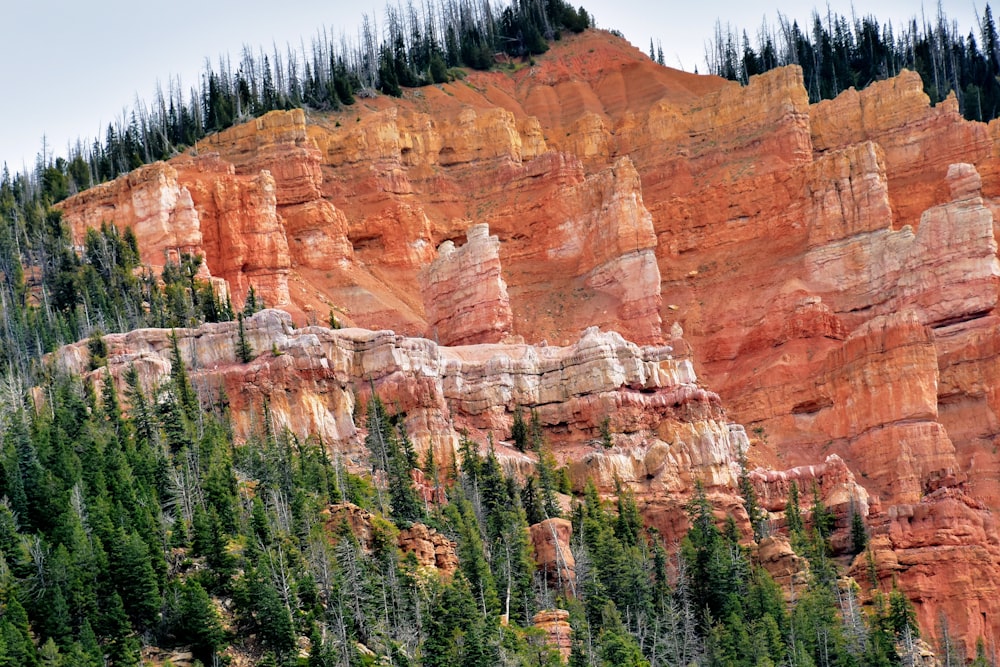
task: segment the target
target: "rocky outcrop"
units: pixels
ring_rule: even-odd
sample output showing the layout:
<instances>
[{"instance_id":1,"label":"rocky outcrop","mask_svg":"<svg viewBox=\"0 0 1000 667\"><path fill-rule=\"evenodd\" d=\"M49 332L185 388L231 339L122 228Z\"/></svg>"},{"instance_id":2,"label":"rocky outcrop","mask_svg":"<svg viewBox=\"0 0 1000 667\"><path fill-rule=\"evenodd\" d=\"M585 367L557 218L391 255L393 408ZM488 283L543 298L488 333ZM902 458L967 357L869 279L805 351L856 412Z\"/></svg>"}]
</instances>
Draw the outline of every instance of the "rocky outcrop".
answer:
<instances>
[{"instance_id":1,"label":"rocky outcrop","mask_svg":"<svg viewBox=\"0 0 1000 667\"><path fill-rule=\"evenodd\" d=\"M82 247L87 228L97 229L104 223L115 223L121 228L131 228L136 237L142 262L160 270L168 262L179 263L181 253L204 254L203 239L199 216L189 190L179 182L177 169L165 163L155 163L136 170L113 181L93 187L71 198L62 204L63 216L69 227L74 245Z\"/></svg>"},{"instance_id":2,"label":"rocky outcrop","mask_svg":"<svg viewBox=\"0 0 1000 667\"><path fill-rule=\"evenodd\" d=\"M81 246L87 228L98 227L105 222L132 229L138 242L141 261L159 272L168 261L177 264L184 253L203 256L202 278L218 277L228 282L224 293L230 293L239 308L250 286L270 305L279 306L289 304L288 277L289 259L286 238L277 215L275 182L266 170L250 176L237 176L231 164L220 161L215 155L202 158L180 158L172 164L156 163L79 194L60 204L76 244Z\"/></svg>"},{"instance_id":3,"label":"rocky outcrop","mask_svg":"<svg viewBox=\"0 0 1000 667\"><path fill-rule=\"evenodd\" d=\"M198 213L198 222L204 238L205 261L212 274L227 280L236 308L241 306L250 287L270 306L289 305L288 276L290 261L287 240L277 209L277 187L269 171L262 170L248 176L237 175L231 164L210 155L194 159L177 161L178 179L190 193Z\"/></svg>"},{"instance_id":4,"label":"rocky outcrop","mask_svg":"<svg viewBox=\"0 0 1000 667\"><path fill-rule=\"evenodd\" d=\"M400 531L397 543L404 554L413 554L419 566L434 569L445 577L450 577L457 569L459 564L455 543L433 529L421 523L414 523L409 527Z\"/></svg>"},{"instance_id":5,"label":"rocky outcrop","mask_svg":"<svg viewBox=\"0 0 1000 667\"><path fill-rule=\"evenodd\" d=\"M809 582L809 565L806 559L795 553L788 539L783 536L770 536L762 538L758 544L756 557L758 562L781 588L785 596L787 602L792 602L795 590L805 590Z\"/></svg>"},{"instance_id":6,"label":"rocky outcrop","mask_svg":"<svg viewBox=\"0 0 1000 667\"><path fill-rule=\"evenodd\" d=\"M569 612L561 609L539 611L533 618L533 626L545 631L547 643L557 650L563 663L568 662L572 649L572 628L569 622Z\"/></svg>"},{"instance_id":7,"label":"rocky outcrop","mask_svg":"<svg viewBox=\"0 0 1000 667\"><path fill-rule=\"evenodd\" d=\"M547 584L560 593L566 595L576 595L576 561L570 547L572 535L572 525L570 521L560 518L552 518L531 526L530 531L536 564Z\"/></svg>"},{"instance_id":8,"label":"rocky outcrop","mask_svg":"<svg viewBox=\"0 0 1000 667\"><path fill-rule=\"evenodd\" d=\"M855 229L841 240L832 240L805 255L806 277L820 295L834 304L834 310L841 312L865 308L865 318L905 310L914 310L922 323L935 326L989 311L996 305L996 287L1000 273L992 216L981 196L981 180L973 165L951 164L945 180L951 193L951 201L924 211L915 233L909 226L893 232L887 225L875 230Z\"/></svg>"},{"instance_id":9,"label":"rocky outcrop","mask_svg":"<svg viewBox=\"0 0 1000 667\"><path fill-rule=\"evenodd\" d=\"M498 343L511 332L512 316L506 284L501 273L498 237L489 235L489 225L481 224L469 228L465 245L457 250L451 241L446 241L438 248L436 260L420 273L421 289L428 326L428 336L443 345L458 345L480 343Z\"/></svg>"},{"instance_id":10,"label":"rocky outcrop","mask_svg":"<svg viewBox=\"0 0 1000 667\"><path fill-rule=\"evenodd\" d=\"M940 179L951 164L966 162L983 165L992 158L992 139L986 125L964 121L960 113L958 101L953 94L932 108L918 73L903 71L897 77L875 83L861 91L849 90L832 100L822 102L810 108L810 128L814 151L834 150L869 140L877 143L884 152L893 211L898 223L916 225L924 211L943 201L948 193L940 188Z\"/></svg>"},{"instance_id":11,"label":"rocky outcrop","mask_svg":"<svg viewBox=\"0 0 1000 667\"><path fill-rule=\"evenodd\" d=\"M832 533L829 540L834 552L843 553L851 549L850 525L854 515L858 514L864 519L878 509L876 497L870 496L866 489L857 482L843 459L833 453L821 464L798 467L782 471L759 469L752 471L749 476L761 508L768 512L768 517L773 527L783 529L787 527L785 514L793 484L797 487L799 495L799 510L807 523L813 520L809 513L817 497L833 517ZM783 547L772 544L767 549L776 553L782 552ZM760 545L761 559L765 560L763 541Z\"/></svg>"},{"instance_id":12,"label":"rocky outcrop","mask_svg":"<svg viewBox=\"0 0 1000 667\"><path fill-rule=\"evenodd\" d=\"M405 338L392 332L316 327L294 328L288 314L267 309L244 321L245 336L256 357L245 365L236 359L237 323L207 324L197 329L175 330L179 349L195 386L203 389L203 399L209 404L222 387L228 398L237 435L252 436L265 399L277 429L287 428L301 438L318 437L358 463L362 454L355 405L368 401L373 389L385 403L406 414L408 434L419 447L435 447L439 462L452 460L463 428L485 443L488 432L507 439L515 408L535 408L543 425L552 429L551 440L559 457L581 462L602 489L613 489L615 476L653 488L676 487L679 480L700 476L720 484L730 483L739 427L727 423L716 396L697 385L690 361L674 360L666 347L639 347L615 333L588 329L576 343L568 347L497 344L446 348L426 339ZM109 368L90 372L87 342L63 348L56 355L60 366L102 382L108 372L121 389L123 371L134 364L147 391L154 391L170 373L171 331L152 329L106 336ZM600 423L608 414L622 438L622 447L606 451L598 445ZM530 464L531 458L502 446L500 456L510 468Z\"/></svg>"},{"instance_id":13,"label":"rocky outcrop","mask_svg":"<svg viewBox=\"0 0 1000 667\"><path fill-rule=\"evenodd\" d=\"M1000 584L996 564L1000 558L1000 541L994 515L982 504L955 488L941 488L914 504L901 504L890 507L876 527L871 544L879 580L883 590L889 590L894 583L916 602L917 617L921 627L940 633L942 617L947 620L950 632L965 632L969 637L991 636L997 615L1000 611L1000 602L993 593ZM854 577L862 581L868 566L863 556L854 563Z\"/></svg>"},{"instance_id":14,"label":"rocky outcrop","mask_svg":"<svg viewBox=\"0 0 1000 667\"><path fill-rule=\"evenodd\" d=\"M434 572L445 578L451 577L458 568L458 560L456 543L450 540L436 530L418 522L402 530L395 535L397 545L404 555L412 554L418 566ZM343 525L348 527L363 551L370 554L374 547L375 533L378 529L373 514L354 504L345 502L327 508L326 533L333 540L339 539ZM390 524L381 519L381 530L387 530Z\"/></svg>"}]
</instances>

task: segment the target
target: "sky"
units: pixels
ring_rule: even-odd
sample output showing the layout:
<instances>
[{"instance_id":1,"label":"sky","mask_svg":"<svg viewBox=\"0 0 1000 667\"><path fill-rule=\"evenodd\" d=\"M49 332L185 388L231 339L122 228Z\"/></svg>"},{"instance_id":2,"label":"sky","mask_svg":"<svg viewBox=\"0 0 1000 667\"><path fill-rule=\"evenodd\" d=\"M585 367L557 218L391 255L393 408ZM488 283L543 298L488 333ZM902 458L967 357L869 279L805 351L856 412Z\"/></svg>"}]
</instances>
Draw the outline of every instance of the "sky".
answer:
<instances>
[{"instance_id":1,"label":"sky","mask_svg":"<svg viewBox=\"0 0 1000 667\"><path fill-rule=\"evenodd\" d=\"M381 21L386 0L243 0L239 2L207 0L175 0L145 4L131 0L10 0L0 23L0 164L6 163L12 172L33 166L45 143L50 154L65 155L69 144L103 135L105 127L131 108L137 97L151 101L158 81L165 90L171 78L179 78L185 90L198 83L206 58L216 61L222 53L238 57L244 45L270 50L309 41L322 29L354 37L365 13ZM771 0L767 3L752 0L656 0L640 2L629 0L571 0L586 7L601 28L619 30L635 45L648 52L650 38L661 44L667 66L705 72L705 45L710 41L717 21L748 33L752 42L764 20L775 26L779 14L808 25L815 7L851 16L851 0ZM857 11L897 25L926 9L929 16L936 12L937 2L929 0L923 8L918 0L869 0ZM985 6L984 0L941 0L948 19L957 20L961 33L977 30L975 18Z\"/></svg>"}]
</instances>

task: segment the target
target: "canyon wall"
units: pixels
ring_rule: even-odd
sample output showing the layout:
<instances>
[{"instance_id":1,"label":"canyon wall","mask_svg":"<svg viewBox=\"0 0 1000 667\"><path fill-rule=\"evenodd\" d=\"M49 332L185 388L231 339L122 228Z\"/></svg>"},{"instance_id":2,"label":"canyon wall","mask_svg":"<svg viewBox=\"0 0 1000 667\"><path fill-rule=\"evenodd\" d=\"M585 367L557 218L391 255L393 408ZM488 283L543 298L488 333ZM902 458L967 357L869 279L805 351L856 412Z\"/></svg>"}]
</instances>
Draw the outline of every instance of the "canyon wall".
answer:
<instances>
[{"instance_id":1,"label":"canyon wall","mask_svg":"<svg viewBox=\"0 0 1000 667\"><path fill-rule=\"evenodd\" d=\"M796 66L753 77L747 86L662 68L608 33L587 31L517 71L472 73L462 81L407 92L401 100L377 97L330 114L276 112L208 138L190 155L148 166L62 203L77 243L87 227L106 221L134 228L145 262L158 267L185 252L202 253L207 274L227 281L237 306L251 285L293 320L269 312L254 319L250 335L258 357L248 366L234 362L231 324L180 333L183 351L205 388L226 386L241 434L252 434L252 412L266 396L279 423L360 456L353 407L372 387L406 411L409 429L422 443L452 454L460 428L505 439L516 406L537 407L559 460L568 462L574 483L595 475L607 489L616 475L639 491L645 518L672 535L684 530L680 500L700 477L720 508L742 511L732 492L734 453L745 447L759 491L780 528L788 479L817 480L838 512L839 531L854 505L867 511L881 582L899 581L915 602L924 632L934 636L942 611L971 651L976 636L1000 637L1000 555L992 512L1000 508L1000 327L996 213L1000 212L1000 125L964 121L954 97L932 107L912 72L811 106ZM151 382L167 371L166 333L145 332L109 338L113 358L145 365ZM768 556L791 580L797 571L780 543L768 543ZM353 329L336 332L301 326L325 320L330 312ZM603 417L612 418L613 448L595 445ZM60 354L70 367L84 369L79 345ZM502 447L507 466L531 466L528 457Z\"/></svg>"},{"instance_id":2,"label":"canyon wall","mask_svg":"<svg viewBox=\"0 0 1000 667\"><path fill-rule=\"evenodd\" d=\"M716 395L700 386L688 359L675 359L667 346L637 346L616 333L590 328L573 344L565 347L502 343L443 347L428 339L404 337L388 330L296 328L287 312L267 309L243 320L244 334L255 358L242 364L237 355L238 323L205 324L196 329L147 329L105 336L108 366L92 370L87 340L60 349L53 358L59 366L96 384L113 381L121 395L127 395L124 376L128 368L136 368L142 387L154 400L169 383L174 340L205 410L211 410L225 396L237 439L251 441L264 435L265 402L274 433L286 430L301 439L316 439L331 446L352 470L367 470L362 408L375 392L393 410L405 414L404 424L412 441L420 449L433 448L440 466L454 460L462 438L467 436L484 449L492 438L499 460L511 474L531 473L538 458L534 452L518 452L510 438L514 412L523 406L535 409L559 464L567 466L572 486L580 493L589 479L604 493L613 493L617 483L630 484L668 540L679 540L686 529L686 503L697 480L702 480L727 505L743 511L735 493L739 454L749 444L744 428L727 420ZM601 423L607 419L614 434L610 448L601 439ZM828 488L831 506L837 506L835 485Z\"/></svg>"}]
</instances>

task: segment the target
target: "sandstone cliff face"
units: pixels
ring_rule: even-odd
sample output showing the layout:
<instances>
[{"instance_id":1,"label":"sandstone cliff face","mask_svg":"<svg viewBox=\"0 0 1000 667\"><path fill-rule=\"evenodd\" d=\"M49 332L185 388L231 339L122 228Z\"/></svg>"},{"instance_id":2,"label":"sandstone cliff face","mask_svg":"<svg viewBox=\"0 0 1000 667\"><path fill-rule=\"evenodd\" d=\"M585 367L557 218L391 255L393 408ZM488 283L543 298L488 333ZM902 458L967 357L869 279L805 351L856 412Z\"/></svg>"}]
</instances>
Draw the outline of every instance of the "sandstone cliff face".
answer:
<instances>
[{"instance_id":1,"label":"sandstone cliff face","mask_svg":"<svg viewBox=\"0 0 1000 667\"><path fill-rule=\"evenodd\" d=\"M178 346L195 386L202 388L206 403L223 387L231 406L238 436L252 437L265 399L278 429L287 428L301 438L318 437L333 444L359 465L362 454L355 405L369 399L373 388L386 404L405 412L408 434L421 448L434 447L441 462L453 459L461 430L467 429L478 442L485 442L487 433L507 439L516 407L536 408L543 425L551 428L551 439L560 458L572 459L571 472L581 488L588 473L607 491L614 487L614 476L653 488L681 488L698 476L720 485L731 484L736 451L746 440L741 428L726 421L716 396L698 386L690 362L672 359L668 347L639 347L615 333L589 329L572 347L491 344L446 348L426 339L405 338L392 332L315 327L293 328L290 316L278 310L265 310L245 320L245 335L256 356L248 365L239 363L236 356L237 323L210 324L176 331ZM171 350L170 331L153 329L107 335L109 370L88 371L89 357L86 341L59 350L57 362L68 370L103 382L108 371L120 389L124 371L133 364L151 393L169 375ZM622 445L606 451L598 443L599 424L609 415L616 431L622 433ZM504 464L515 470L532 462L527 456L503 445L497 452Z\"/></svg>"},{"instance_id":2,"label":"sandstone cliff face","mask_svg":"<svg viewBox=\"0 0 1000 667\"><path fill-rule=\"evenodd\" d=\"M372 99L330 116L278 111L199 143L198 155L148 167L63 203L76 238L104 219L135 228L145 261L158 266L178 252L204 252L208 272L228 281L237 304L251 283L302 324L325 319L330 308L347 324L401 334L295 330L274 314L260 316L250 332L257 352L278 348L244 367L233 360L231 326L183 333L184 348L207 387L222 384L245 413L268 396L277 417L299 434L316 433L359 457L352 405L366 397L368 379L407 410L410 432L445 453L453 449L458 426L506 437L514 405L536 405L575 482L595 474L608 491L616 475L639 491L645 519L673 536L685 529L680 501L663 500L664 490L681 499L699 477L722 507L742 512L732 495L733 454L741 447L762 471L756 482L779 523L787 478L818 479L842 520L852 498L869 510L883 581L895 574L916 600L925 631L934 634L939 611L956 614L951 630L972 645L976 635L999 636L1000 567L989 513L1000 508L1000 331L995 211L1000 213L1000 125L965 122L953 97L932 108L912 72L811 107L795 66L754 77L746 87L660 68L605 33L587 32L515 73L472 73L464 82L422 89L400 100ZM139 362L151 380L166 371L165 333L111 339L115 357ZM594 446L597 424L609 414L617 437L609 450ZM495 242L465 241L471 227L486 223ZM450 349L405 336L435 336L443 343L495 343ZM501 447L508 467L530 466L530 458ZM594 324L646 348L586 332ZM964 520L978 527L958 535L946 526ZM979 607L957 611L966 588ZM82 369L80 346L61 354ZM762 468L791 469L773 479ZM950 568L934 567L947 552Z\"/></svg>"},{"instance_id":3,"label":"sandstone cliff face","mask_svg":"<svg viewBox=\"0 0 1000 667\"><path fill-rule=\"evenodd\" d=\"M139 244L141 261L159 270L169 261L177 263L184 252L204 254L203 241L198 212L195 208L190 191L179 183L177 170L168 164L156 163L139 169L108 183L96 186L73 197L63 206L64 216L70 227L74 245L82 246L86 228L98 228L106 222L133 228Z\"/></svg>"},{"instance_id":4,"label":"sandstone cliff face","mask_svg":"<svg viewBox=\"0 0 1000 667\"><path fill-rule=\"evenodd\" d=\"M488 224L472 226L467 233L467 243L457 251L451 241L445 241L438 249L438 258L420 274L421 288L430 337L444 345L500 342L512 330L512 316L506 284L501 273L498 238L489 236Z\"/></svg>"}]
</instances>

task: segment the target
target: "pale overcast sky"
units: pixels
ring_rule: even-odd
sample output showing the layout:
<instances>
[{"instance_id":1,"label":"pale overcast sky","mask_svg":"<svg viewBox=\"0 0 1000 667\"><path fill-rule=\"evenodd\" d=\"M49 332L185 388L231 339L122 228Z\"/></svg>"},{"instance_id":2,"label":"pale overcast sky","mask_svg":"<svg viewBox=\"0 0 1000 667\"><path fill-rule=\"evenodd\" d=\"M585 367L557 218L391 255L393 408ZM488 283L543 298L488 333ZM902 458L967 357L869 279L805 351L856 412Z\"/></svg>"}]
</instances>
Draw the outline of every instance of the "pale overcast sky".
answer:
<instances>
[{"instance_id":1,"label":"pale overcast sky","mask_svg":"<svg viewBox=\"0 0 1000 667\"><path fill-rule=\"evenodd\" d=\"M244 0L238 3L209 0L178 0L144 3L133 0L105 0L70 2L63 0L9 0L0 23L0 163L6 162L13 172L33 163L45 136L51 151L64 156L68 142L98 136L137 96L150 100L158 80L166 89L168 78L180 76L186 90L198 82L206 57L216 60L220 54L238 55L244 43L253 47L305 43L323 26L354 36L365 12L381 20L385 0ZM807 25L814 8L851 15L851 0L772 0L769 4L747 0L724 0L635 2L630 0L571 0L586 7L601 28L617 29L645 52L651 38L661 42L667 65L705 72L704 52L717 20L746 30L752 41L763 20L776 25L778 13ZM920 0L872 0L856 4L858 14L873 14L881 21L897 25L922 11ZM976 28L975 16L986 6L983 0L943 0L942 5L949 18L958 21L962 34ZM929 0L923 4L930 15L936 11L937 2Z\"/></svg>"}]
</instances>

